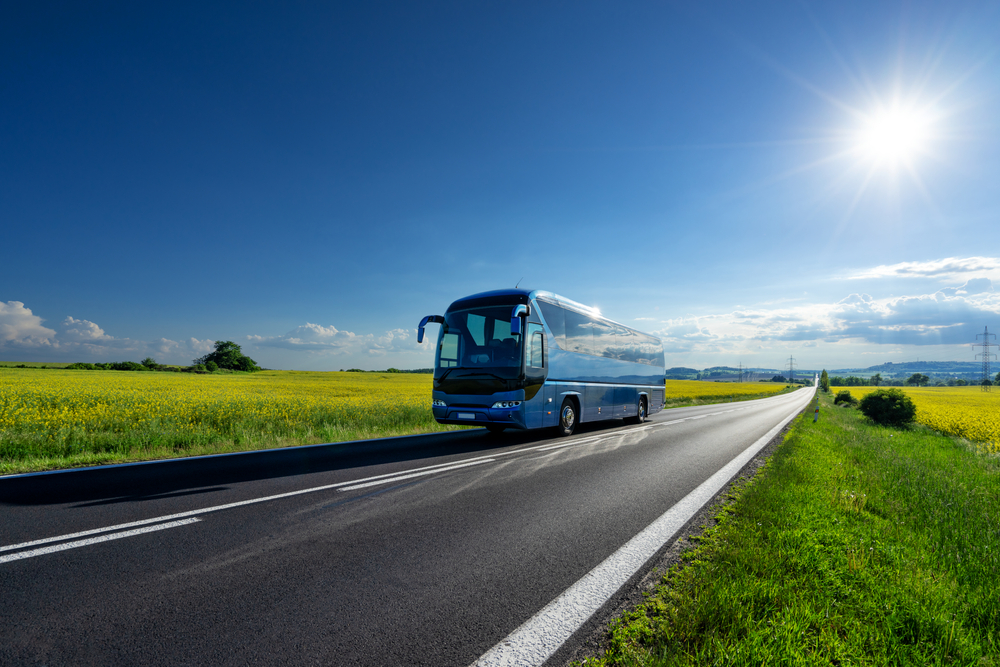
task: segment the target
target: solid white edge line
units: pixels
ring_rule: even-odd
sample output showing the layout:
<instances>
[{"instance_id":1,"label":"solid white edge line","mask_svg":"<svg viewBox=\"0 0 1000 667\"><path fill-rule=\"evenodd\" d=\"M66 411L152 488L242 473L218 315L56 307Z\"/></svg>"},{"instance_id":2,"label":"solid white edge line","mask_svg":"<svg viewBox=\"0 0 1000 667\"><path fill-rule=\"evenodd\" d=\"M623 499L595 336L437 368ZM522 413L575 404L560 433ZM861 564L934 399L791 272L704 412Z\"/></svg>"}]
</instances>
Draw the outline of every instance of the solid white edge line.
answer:
<instances>
[{"instance_id":1,"label":"solid white edge line","mask_svg":"<svg viewBox=\"0 0 1000 667\"><path fill-rule=\"evenodd\" d=\"M201 521L197 518L190 518L116 533L102 535L97 537L71 542L0 556L0 564L13 561L44 555L61 551L105 542L190 524Z\"/></svg>"},{"instance_id":2,"label":"solid white edge line","mask_svg":"<svg viewBox=\"0 0 1000 667\"><path fill-rule=\"evenodd\" d=\"M436 473L459 469L491 462L496 460L488 458L436 469L399 475L389 478L376 480L341 488L338 491L345 492L382 484L386 484Z\"/></svg>"},{"instance_id":3,"label":"solid white edge line","mask_svg":"<svg viewBox=\"0 0 1000 667\"><path fill-rule=\"evenodd\" d=\"M719 491L774 437L802 410L798 406L792 413L634 537L628 542L473 663L475 667L530 667L542 665L655 554L693 517L695 513Z\"/></svg>"}]
</instances>

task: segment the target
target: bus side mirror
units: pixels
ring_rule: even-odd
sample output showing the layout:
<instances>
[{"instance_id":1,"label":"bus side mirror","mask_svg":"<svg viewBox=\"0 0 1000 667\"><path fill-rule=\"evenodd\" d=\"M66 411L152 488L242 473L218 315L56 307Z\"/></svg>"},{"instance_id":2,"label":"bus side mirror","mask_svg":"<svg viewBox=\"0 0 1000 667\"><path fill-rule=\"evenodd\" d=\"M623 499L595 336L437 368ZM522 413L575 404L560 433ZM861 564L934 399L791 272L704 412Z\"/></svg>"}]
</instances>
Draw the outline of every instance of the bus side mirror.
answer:
<instances>
[{"instance_id":1,"label":"bus side mirror","mask_svg":"<svg viewBox=\"0 0 1000 667\"><path fill-rule=\"evenodd\" d=\"M425 327L428 323L434 323L443 324L445 319L441 316L435 315L427 316L422 319L418 327L417 336L417 340L418 344L423 342Z\"/></svg>"},{"instance_id":2,"label":"bus side mirror","mask_svg":"<svg viewBox=\"0 0 1000 667\"><path fill-rule=\"evenodd\" d=\"M530 313L528 306L520 303L519 305L515 306L512 312L510 326L511 334L521 335L521 317L527 317Z\"/></svg>"}]
</instances>

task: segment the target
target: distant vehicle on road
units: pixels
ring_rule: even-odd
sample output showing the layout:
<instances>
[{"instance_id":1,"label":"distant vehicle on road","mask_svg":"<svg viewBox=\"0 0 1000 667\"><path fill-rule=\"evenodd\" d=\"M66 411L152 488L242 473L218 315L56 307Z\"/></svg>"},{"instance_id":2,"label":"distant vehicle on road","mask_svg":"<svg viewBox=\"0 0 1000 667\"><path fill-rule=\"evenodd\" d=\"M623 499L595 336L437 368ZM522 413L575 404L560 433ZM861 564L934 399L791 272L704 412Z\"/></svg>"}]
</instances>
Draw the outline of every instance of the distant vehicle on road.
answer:
<instances>
[{"instance_id":1,"label":"distant vehicle on road","mask_svg":"<svg viewBox=\"0 0 1000 667\"><path fill-rule=\"evenodd\" d=\"M572 434L579 423L621 418L637 424L663 408L665 367L661 340L602 317L597 310L546 291L513 289L479 293L457 300L442 315L425 316L418 327L418 342L422 342L427 323L441 324L435 359L433 387L433 413L438 423L483 426L495 434L507 429L556 428L563 436Z\"/></svg>"}]
</instances>

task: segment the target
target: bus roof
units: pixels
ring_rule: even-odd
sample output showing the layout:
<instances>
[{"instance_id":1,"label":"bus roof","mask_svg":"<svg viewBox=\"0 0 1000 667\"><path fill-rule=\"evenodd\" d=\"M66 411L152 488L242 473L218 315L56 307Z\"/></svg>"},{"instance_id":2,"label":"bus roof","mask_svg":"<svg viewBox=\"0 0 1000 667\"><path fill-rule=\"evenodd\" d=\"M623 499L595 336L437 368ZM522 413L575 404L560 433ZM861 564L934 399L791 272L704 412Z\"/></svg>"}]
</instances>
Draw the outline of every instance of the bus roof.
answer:
<instances>
[{"instance_id":1,"label":"bus roof","mask_svg":"<svg viewBox=\"0 0 1000 667\"><path fill-rule=\"evenodd\" d=\"M448 307L447 312L478 306L526 303L535 298L541 298L611 323L630 329L635 329L610 319L600 313L598 309L580 303L551 292L540 290L528 290L515 288L483 292L467 296L455 301Z\"/></svg>"}]
</instances>

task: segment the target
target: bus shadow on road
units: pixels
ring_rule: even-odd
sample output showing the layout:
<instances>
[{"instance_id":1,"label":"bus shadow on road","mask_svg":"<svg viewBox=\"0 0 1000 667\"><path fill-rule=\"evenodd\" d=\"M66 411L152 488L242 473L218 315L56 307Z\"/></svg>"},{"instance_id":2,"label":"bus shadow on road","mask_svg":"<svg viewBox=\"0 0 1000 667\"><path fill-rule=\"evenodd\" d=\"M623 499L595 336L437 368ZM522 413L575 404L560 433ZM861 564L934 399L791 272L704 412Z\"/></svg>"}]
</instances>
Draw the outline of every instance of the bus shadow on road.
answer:
<instances>
[{"instance_id":1,"label":"bus shadow on road","mask_svg":"<svg viewBox=\"0 0 1000 667\"><path fill-rule=\"evenodd\" d=\"M223 491L232 484L398 463L495 451L553 439L552 431L513 431L495 435L476 429L462 431L295 447L57 471L0 478L0 504L25 506L70 504L80 507L142 501ZM606 421L593 424L581 424L574 438L620 427L622 422Z\"/></svg>"}]
</instances>

